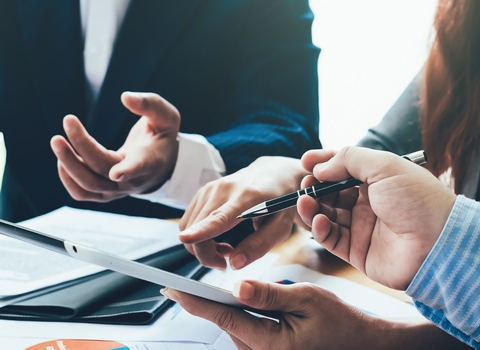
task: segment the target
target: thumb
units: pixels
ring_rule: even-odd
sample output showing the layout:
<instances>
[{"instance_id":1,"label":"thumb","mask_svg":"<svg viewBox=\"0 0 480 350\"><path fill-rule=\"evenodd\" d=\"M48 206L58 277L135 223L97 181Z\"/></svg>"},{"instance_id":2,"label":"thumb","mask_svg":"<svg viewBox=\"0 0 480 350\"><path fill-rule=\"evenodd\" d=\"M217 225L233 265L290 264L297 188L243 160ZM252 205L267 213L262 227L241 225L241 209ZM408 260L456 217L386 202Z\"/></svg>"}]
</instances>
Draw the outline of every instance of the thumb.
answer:
<instances>
[{"instance_id":1,"label":"thumb","mask_svg":"<svg viewBox=\"0 0 480 350\"><path fill-rule=\"evenodd\" d=\"M180 123L180 115L176 107L160 96L154 93L124 92L121 96L121 100L125 107L135 114L149 118L149 124L156 130L161 130L172 125L173 124L178 126Z\"/></svg>"},{"instance_id":2,"label":"thumb","mask_svg":"<svg viewBox=\"0 0 480 350\"><path fill-rule=\"evenodd\" d=\"M311 306L311 302L318 292L317 287L311 284L311 288L306 288L306 284L302 284L284 285L276 283L255 281L256 280L245 280L236 282L233 289L232 294L242 303L255 309L264 310L279 311L285 313L304 311L308 311Z\"/></svg>"},{"instance_id":3,"label":"thumb","mask_svg":"<svg viewBox=\"0 0 480 350\"><path fill-rule=\"evenodd\" d=\"M416 165L390 152L375 150L359 147L346 147L341 150L326 162L316 164L313 168L313 174L317 180L324 181L341 181L351 176L365 183L370 184L403 172L410 167L417 169Z\"/></svg>"},{"instance_id":4,"label":"thumb","mask_svg":"<svg viewBox=\"0 0 480 350\"><path fill-rule=\"evenodd\" d=\"M127 181L138 177L146 173L150 167L150 163L148 160L148 155L144 154L143 150L133 150L128 152L123 159L112 167L109 172L109 176L110 180L114 181L121 182Z\"/></svg>"}]
</instances>

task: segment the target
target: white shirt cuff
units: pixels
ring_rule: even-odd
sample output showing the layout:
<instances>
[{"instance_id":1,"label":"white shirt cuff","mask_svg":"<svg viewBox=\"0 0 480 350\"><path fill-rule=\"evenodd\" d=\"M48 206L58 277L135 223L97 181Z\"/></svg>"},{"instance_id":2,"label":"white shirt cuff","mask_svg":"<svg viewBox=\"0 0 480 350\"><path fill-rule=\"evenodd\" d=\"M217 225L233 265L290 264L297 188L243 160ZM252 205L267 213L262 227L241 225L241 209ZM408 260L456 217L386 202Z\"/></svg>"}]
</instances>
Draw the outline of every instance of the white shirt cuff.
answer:
<instances>
[{"instance_id":1,"label":"white shirt cuff","mask_svg":"<svg viewBox=\"0 0 480 350\"><path fill-rule=\"evenodd\" d=\"M178 156L174 171L171 178L161 187L156 191L146 194L140 194L132 195L132 197L138 198L184 210L188 205L198 190L207 183L223 176L226 170L222 157L216 148L208 142L206 138L200 135L179 133L179 149Z\"/></svg>"}]
</instances>

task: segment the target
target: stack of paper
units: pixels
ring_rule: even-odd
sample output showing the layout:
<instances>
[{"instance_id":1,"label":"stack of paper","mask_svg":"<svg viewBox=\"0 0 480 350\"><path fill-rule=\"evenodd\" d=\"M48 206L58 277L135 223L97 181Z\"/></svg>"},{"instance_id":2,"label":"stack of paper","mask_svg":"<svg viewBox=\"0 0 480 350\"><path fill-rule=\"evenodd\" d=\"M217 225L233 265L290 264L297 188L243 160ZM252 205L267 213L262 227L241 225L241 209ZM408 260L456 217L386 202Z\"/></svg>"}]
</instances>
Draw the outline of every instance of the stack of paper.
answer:
<instances>
[{"instance_id":1,"label":"stack of paper","mask_svg":"<svg viewBox=\"0 0 480 350\"><path fill-rule=\"evenodd\" d=\"M178 224L163 220L128 216L63 207L48 214L25 221L19 224L39 231L86 245L134 260L142 258L182 243L178 240ZM100 267L82 262L11 238L0 235L0 306L10 303L20 295L96 273L105 270Z\"/></svg>"}]
</instances>

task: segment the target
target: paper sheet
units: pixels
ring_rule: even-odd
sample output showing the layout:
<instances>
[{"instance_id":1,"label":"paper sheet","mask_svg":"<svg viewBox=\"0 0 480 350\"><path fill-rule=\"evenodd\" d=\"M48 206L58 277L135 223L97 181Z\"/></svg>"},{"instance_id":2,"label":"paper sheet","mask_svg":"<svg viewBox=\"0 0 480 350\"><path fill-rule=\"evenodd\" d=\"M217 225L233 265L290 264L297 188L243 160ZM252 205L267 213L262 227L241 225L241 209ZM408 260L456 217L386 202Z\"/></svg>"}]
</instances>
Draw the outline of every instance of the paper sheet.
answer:
<instances>
[{"instance_id":1,"label":"paper sheet","mask_svg":"<svg viewBox=\"0 0 480 350\"><path fill-rule=\"evenodd\" d=\"M276 267L265 273L263 278L270 281L281 281L286 279L295 282L310 282L318 285L334 293L344 301L370 314L385 317L396 317L400 318L407 317L417 317L420 315L413 305L367 287L340 277L326 275L296 264Z\"/></svg>"},{"instance_id":2,"label":"paper sheet","mask_svg":"<svg viewBox=\"0 0 480 350\"><path fill-rule=\"evenodd\" d=\"M206 348L209 350L236 350L237 348L235 344L233 342L230 337L226 332L222 332L221 334L214 343L209 345L207 343Z\"/></svg>"},{"instance_id":3,"label":"paper sheet","mask_svg":"<svg viewBox=\"0 0 480 350\"><path fill-rule=\"evenodd\" d=\"M170 247L181 244L178 238L178 224L164 220L129 216L63 207L50 213L25 221L19 224L39 231L90 246L131 259L138 259ZM0 297L10 297L101 271L105 269L23 242L1 235L0 236Z\"/></svg>"}]
</instances>

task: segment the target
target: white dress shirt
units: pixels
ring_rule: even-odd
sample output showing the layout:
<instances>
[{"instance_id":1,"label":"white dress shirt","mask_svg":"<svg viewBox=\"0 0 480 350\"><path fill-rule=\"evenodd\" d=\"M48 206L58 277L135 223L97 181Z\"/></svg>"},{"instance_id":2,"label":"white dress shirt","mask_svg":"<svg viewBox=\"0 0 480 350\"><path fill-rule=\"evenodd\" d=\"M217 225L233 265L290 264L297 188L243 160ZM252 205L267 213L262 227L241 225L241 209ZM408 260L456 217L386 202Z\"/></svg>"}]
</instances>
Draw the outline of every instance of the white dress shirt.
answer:
<instances>
[{"instance_id":1,"label":"white dress shirt","mask_svg":"<svg viewBox=\"0 0 480 350\"><path fill-rule=\"evenodd\" d=\"M220 178L225 172L225 165L218 150L207 141L205 136L179 133L179 154L172 177L158 190L152 193L144 195L135 195L134 197L145 199L184 210L199 188L208 182ZM94 105L99 94L107 71L115 40L131 0L80 0L82 29L84 38L84 60L88 100L90 107Z\"/></svg>"}]
</instances>

